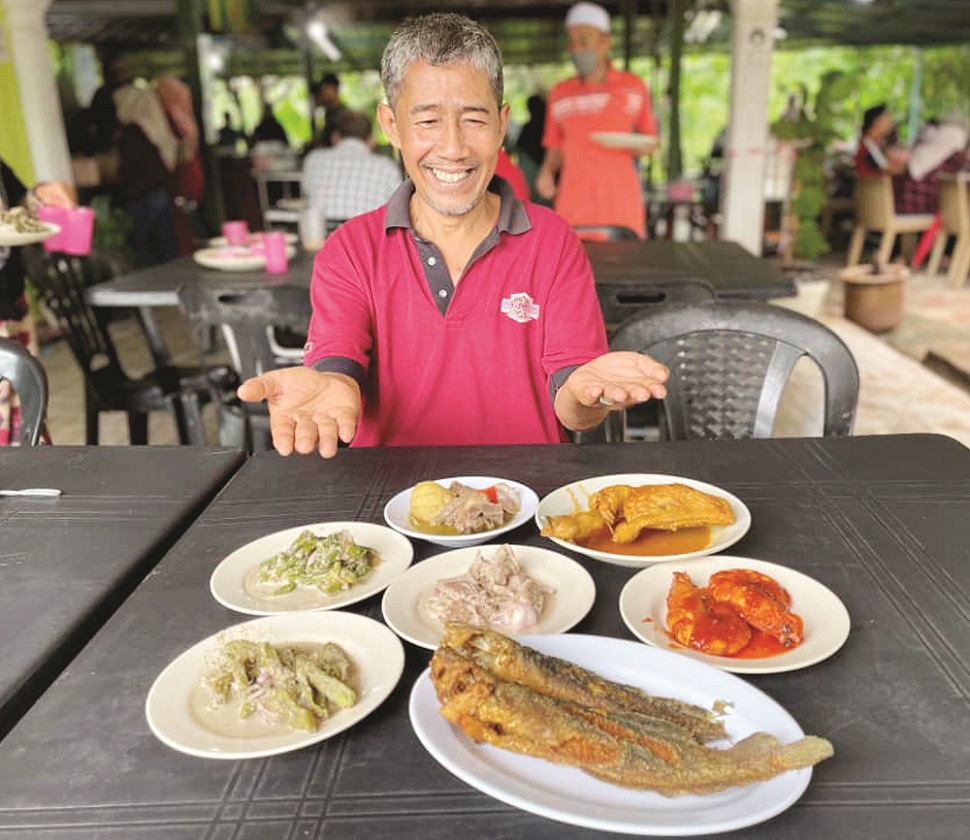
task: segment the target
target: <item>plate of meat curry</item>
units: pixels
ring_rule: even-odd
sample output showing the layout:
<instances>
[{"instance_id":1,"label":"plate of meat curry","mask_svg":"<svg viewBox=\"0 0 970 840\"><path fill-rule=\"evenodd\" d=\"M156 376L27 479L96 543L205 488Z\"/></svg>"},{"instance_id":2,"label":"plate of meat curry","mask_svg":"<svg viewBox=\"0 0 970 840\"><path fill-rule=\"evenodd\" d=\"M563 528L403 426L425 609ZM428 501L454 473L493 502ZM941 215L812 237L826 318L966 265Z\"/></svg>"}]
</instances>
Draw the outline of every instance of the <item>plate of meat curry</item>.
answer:
<instances>
[{"instance_id":1,"label":"plate of meat curry","mask_svg":"<svg viewBox=\"0 0 970 840\"><path fill-rule=\"evenodd\" d=\"M657 563L703 556L722 551L742 538L751 525L750 512L741 500L719 487L689 478L660 474L615 474L579 480L555 490L540 501L535 518L542 534L561 546L605 562L638 568Z\"/></svg>"},{"instance_id":2,"label":"plate of meat curry","mask_svg":"<svg viewBox=\"0 0 970 840\"><path fill-rule=\"evenodd\" d=\"M629 580L619 596L620 615L631 632L648 645L666 648L728 672L750 674L786 672L814 665L839 651L850 632L850 617L841 599L827 587L802 572L778 564L747 558L721 555L697 558L681 564L654 566L640 571Z\"/></svg>"}]
</instances>

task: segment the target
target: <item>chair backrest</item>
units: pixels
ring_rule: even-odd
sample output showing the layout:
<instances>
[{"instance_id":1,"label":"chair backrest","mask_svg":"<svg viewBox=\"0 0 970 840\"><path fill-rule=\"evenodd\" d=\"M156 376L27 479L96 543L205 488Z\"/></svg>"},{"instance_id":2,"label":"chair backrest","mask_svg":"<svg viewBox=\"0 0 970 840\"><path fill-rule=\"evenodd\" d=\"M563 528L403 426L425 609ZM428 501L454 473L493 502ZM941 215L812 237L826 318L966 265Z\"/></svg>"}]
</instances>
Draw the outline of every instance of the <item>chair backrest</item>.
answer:
<instances>
[{"instance_id":1,"label":"chair backrest","mask_svg":"<svg viewBox=\"0 0 970 840\"><path fill-rule=\"evenodd\" d=\"M720 301L706 304L676 304L644 310L618 327L610 342L611 349L642 351L668 366L670 373L661 421L661 435L669 439L771 437L781 394L795 363L805 355L818 364L824 380L825 400L823 435L850 435L858 396L859 380L857 367L849 348L828 327L800 313L763 303Z\"/></svg>"},{"instance_id":2,"label":"chair backrest","mask_svg":"<svg viewBox=\"0 0 970 840\"><path fill-rule=\"evenodd\" d=\"M970 232L970 180L963 174L941 174L939 178L940 184L939 207L943 229L950 233Z\"/></svg>"},{"instance_id":3,"label":"chair backrest","mask_svg":"<svg viewBox=\"0 0 970 840\"><path fill-rule=\"evenodd\" d=\"M271 346L270 333L273 327L289 327L295 330L306 330L311 312L308 289L287 285L266 285L247 287L208 281L182 286L178 292L181 307L190 319L200 324L221 327L236 371L242 379L255 376L279 366L276 354Z\"/></svg>"},{"instance_id":4,"label":"chair backrest","mask_svg":"<svg viewBox=\"0 0 970 840\"><path fill-rule=\"evenodd\" d=\"M636 232L630 228L620 225L574 225L573 229L581 239L593 241L612 241L635 240L639 238Z\"/></svg>"},{"instance_id":5,"label":"chair backrest","mask_svg":"<svg viewBox=\"0 0 970 840\"><path fill-rule=\"evenodd\" d=\"M872 230L884 230L891 225L895 212L893 190L891 176L887 174L868 176L858 176L855 183L854 197L856 224Z\"/></svg>"},{"instance_id":6,"label":"chair backrest","mask_svg":"<svg viewBox=\"0 0 970 840\"><path fill-rule=\"evenodd\" d=\"M115 368L123 376L115 348L107 329L103 314L87 302L86 291L90 285L111 279L115 272L112 262L94 252L84 257L71 256L60 252L48 252L38 245L23 248L23 255L25 270L44 305L62 332L83 372L88 376L107 367Z\"/></svg>"},{"instance_id":7,"label":"chair backrest","mask_svg":"<svg viewBox=\"0 0 970 840\"><path fill-rule=\"evenodd\" d=\"M24 446L34 446L39 442L47 410L49 393L46 372L41 363L18 342L12 339L0 337L0 380L8 380L19 399L21 421L20 444Z\"/></svg>"},{"instance_id":8,"label":"chair backrest","mask_svg":"<svg viewBox=\"0 0 970 840\"><path fill-rule=\"evenodd\" d=\"M605 323L609 325L616 325L631 317L642 309L670 303L701 303L714 300L716 296L715 288L707 281L697 278L683 278L685 279L653 280L644 283L604 284L596 287Z\"/></svg>"}]
</instances>

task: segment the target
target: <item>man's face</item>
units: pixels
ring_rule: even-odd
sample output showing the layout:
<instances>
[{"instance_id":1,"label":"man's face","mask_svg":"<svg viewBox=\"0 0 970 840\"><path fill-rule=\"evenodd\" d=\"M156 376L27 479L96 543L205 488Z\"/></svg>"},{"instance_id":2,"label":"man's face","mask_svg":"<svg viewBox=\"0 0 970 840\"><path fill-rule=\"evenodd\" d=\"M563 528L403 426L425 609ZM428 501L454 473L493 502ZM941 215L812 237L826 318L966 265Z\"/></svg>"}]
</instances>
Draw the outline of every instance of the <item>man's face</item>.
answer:
<instances>
[{"instance_id":1,"label":"man's face","mask_svg":"<svg viewBox=\"0 0 970 840\"><path fill-rule=\"evenodd\" d=\"M611 43L611 36L591 26L583 24L567 27L568 49L571 54L586 51L595 53L601 63L608 59Z\"/></svg>"},{"instance_id":2,"label":"man's face","mask_svg":"<svg viewBox=\"0 0 970 840\"><path fill-rule=\"evenodd\" d=\"M436 67L419 60L406 73L394 110L384 103L379 106L378 117L384 130L394 147L400 150L406 170L414 184L417 196L436 213L448 216L464 216L477 206L484 196L495 169L498 153L508 123L508 105L498 106L486 73L464 62Z\"/></svg>"},{"instance_id":3,"label":"man's face","mask_svg":"<svg viewBox=\"0 0 970 840\"><path fill-rule=\"evenodd\" d=\"M329 84L324 84L320 87L318 96L320 105L326 108L334 107L339 101L339 90L336 86Z\"/></svg>"}]
</instances>

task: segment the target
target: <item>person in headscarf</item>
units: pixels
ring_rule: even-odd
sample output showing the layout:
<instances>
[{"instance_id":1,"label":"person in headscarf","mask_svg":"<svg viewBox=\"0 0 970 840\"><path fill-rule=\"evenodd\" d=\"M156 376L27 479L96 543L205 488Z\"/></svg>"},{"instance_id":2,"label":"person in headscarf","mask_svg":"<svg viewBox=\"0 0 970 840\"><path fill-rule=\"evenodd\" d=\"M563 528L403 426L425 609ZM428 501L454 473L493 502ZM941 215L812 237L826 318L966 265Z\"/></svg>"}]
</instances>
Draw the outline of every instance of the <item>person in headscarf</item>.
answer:
<instances>
[{"instance_id":1,"label":"person in headscarf","mask_svg":"<svg viewBox=\"0 0 970 840\"><path fill-rule=\"evenodd\" d=\"M152 88L136 85L125 85L113 94L118 120L122 127L119 143L119 177L122 200L134 223L133 244L141 262L148 265L171 260L179 255L174 226L176 184L175 173L179 158L179 140L172 128L158 92Z\"/></svg>"},{"instance_id":2,"label":"person in headscarf","mask_svg":"<svg viewBox=\"0 0 970 840\"><path fill-rule=\"evenodd\" d=\"M39 350L36 328L30 313L25 293L25 278L19 247L0 246L0 336L15 340L36 356ZM74 189L64 182L39 183L30 191L6 163L0 158L0 216L17 205L34 206L44 204L70 207L75 205ZM20 438L20 423L19 402L7 381L0 381L0 445L12 445Z\"/></svg>"}]
</instances>

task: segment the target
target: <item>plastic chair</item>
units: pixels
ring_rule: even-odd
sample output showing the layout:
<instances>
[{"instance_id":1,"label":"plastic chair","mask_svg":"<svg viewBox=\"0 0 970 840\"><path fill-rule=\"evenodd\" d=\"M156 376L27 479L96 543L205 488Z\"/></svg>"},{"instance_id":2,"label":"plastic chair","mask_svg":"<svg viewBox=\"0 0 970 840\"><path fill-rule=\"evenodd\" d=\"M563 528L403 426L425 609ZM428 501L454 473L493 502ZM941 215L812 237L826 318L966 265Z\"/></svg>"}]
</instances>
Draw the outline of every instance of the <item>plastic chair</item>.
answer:
<instances>
[{"instance_id":1,"label":"plastic chair","mask_svg":"<svg viewBox=\"0 0 970 840\"><path fill-rule=\"evenodd\" d=\"M970 176L964 173L939 175L940 189L939 199L941 228L936 237L927 270L932 275L938 271L948 236L952 235L956 238L947 275L947 283L952 286L960 286L966 283L970 267Z\"/></svg>"},{"instance_id":2,"label":"plastic chair","mask_svg":"<svg viewBox=\"0 0 970 840\"><path fill-rule=\"evenodd\" d=\"M201 406L214 399L231 375L227 368L161 366L140 377L130 377L123 367L107 327L110 312L91 306L86 299L86 287L112 278L111 263L94 252L88 257L74 257L33 246L24 248L25 269L41 300L63 334L85 378L86 444L95 446L99 441L99 414L106 411L127 412L131 445L148 444L148 412L164 410L174 417L180 444L205 445Z\"/></svg>"},{"instance_id":3,"label":"plastic chair","mask_svg":"<svg viewBox=\"0 0 970 840\"><path fill-rule=\"evenodd\" d=\"M43 428L47 410L49 393L46 372L42 364L20 344L12 339L0 337L0 380L8 380L19 399L21 417L20 446L34 446L38 444Z\"/></svg>"},{"instance_id":4,"label":"plastic chair","mask_svg":"<svg viewBox=\"0 0 970 840\"><path fill-rule=\"evenodd\" d=\"M220 327L228 348L233 367L240 381L283 366L299 364L301 356L281 357L273 337L274 328L282 327L305 331L311 315L308 289L286 285L267 285L248 287L219 283L216 279L184 286L178 292L181 307L188 317L199 325ZM223 401L220 434L223 445L237 445L250 451L271 449L268 409L265 404L239 403L233 394L226 394Z\"/></svg>"},{"instance_id":5,"label":"plastic chair","mask_svg":"<svg viewBox=\"0 0 970 840\"><path fill-rule=\"evenodd\" d=\"M761 303L720 301L706 304L671 305L644 310L618 327L610 343L611 350L632 350L646 353L669 367L668 396L662 402L661 437L669 440L763 438L771 436L782 390L797 361L806 355L822 370L825 392L823 436L850 435L858 398L859 376L853 356L841 339L824 325L797 312ZM607 440L624 440L623 414L615 411L607 424Z\"/></svg>"},{"instance_id":6,"label":"plastic chair","mask_svg":"<svg viewBox=\"0 0 970 840\"><path fill-rule=\"evenodd\" d=\"M856 179L854 196L856 221L849 247L847 265L856 265L861 258L866 236L869 231L883 232L876 257L877 264L888 263L891 257L896 235L906 233L920 233L928 229L934 222L934 214L896 214L891 176L885 174L873 176L860 176Z\"/></svg>"}]
</instances>

